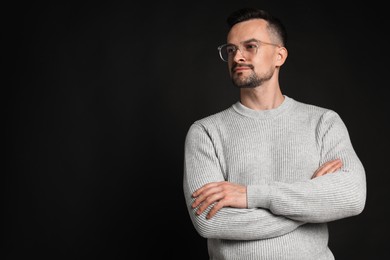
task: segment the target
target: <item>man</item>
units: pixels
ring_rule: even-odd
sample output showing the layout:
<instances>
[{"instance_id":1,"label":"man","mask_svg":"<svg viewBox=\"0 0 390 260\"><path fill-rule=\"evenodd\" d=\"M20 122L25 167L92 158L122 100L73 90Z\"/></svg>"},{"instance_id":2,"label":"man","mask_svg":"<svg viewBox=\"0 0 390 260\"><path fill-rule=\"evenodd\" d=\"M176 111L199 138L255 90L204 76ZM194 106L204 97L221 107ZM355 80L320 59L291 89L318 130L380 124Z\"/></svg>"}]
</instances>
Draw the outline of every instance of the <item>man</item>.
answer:
<instances>
[{"instance_id":1,"label":"man","mask_svg":"<svg viewBox=\"0 0 390 260\"><path fill-rule=\"evenodd\" d=\"M229 30L226 43L218 48L221 58L227 62L233 84L240 89L240 100L225 110L194 122L186 135L183 189L191 219L197 232L208 241L209 259L308 259L312 260L335 259L328 245L328 233L327 222L357 215L364 209L366 198L366 181L364 168L352 146L346 126L335 111L299 102L292 98L282 94L279 84L279 72L287 57L285 28L279 20L263 10L246 8L236 11L228 18Z\"/></svg>"}]
</instances>

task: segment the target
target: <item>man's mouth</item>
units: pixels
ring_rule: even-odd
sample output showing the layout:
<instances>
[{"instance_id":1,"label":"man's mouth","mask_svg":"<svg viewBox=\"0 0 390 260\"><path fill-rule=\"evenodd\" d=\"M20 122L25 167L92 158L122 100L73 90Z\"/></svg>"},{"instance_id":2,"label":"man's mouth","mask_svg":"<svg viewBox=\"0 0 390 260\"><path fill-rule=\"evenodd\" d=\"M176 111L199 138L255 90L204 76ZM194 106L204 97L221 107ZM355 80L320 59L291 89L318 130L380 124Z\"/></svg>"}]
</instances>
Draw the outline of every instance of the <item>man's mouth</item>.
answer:
<instances>
[{"instance_id":1,"label":"man's mouth","mask_svg":"<svg viewBox=\"0 0 390 260\"><path fill-rule=\"evenodd\" d=\"M249 64L235 64L234 66L233 64L232 70L231 68L232 72L239 72L247 70L252 70L253 68L253 66Z\"/></svg>"}]
</instances>

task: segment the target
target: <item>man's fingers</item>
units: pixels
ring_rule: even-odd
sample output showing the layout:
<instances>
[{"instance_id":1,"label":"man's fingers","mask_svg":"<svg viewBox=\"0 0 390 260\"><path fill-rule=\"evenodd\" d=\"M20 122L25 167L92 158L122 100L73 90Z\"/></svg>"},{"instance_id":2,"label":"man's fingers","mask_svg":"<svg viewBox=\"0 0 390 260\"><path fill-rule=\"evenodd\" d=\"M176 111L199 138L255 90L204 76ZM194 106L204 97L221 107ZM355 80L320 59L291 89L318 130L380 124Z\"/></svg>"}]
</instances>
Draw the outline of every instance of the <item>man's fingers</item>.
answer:
<instances>
[{"instance_id":1,"label":"man's fingers","mask_svg":"<svg viewBox=\"0 0 390 260\"><path fill-rule=\"evenodd\" d=\"M209 212L206 217L208 219L212 218L223 206L223 205L222 201L220 201L216 203Z\"/></svg>"},{"instance_id":2,"label":"man's fingers","mask_svg":"<svg viewBox=\"0 0 390 260\"><path fill-rule=\"evenodd\" d=\"M196 213L198 215L202 214L210 205L224 198L222 193L216 193L212 195L207 197L200 205L197 210ZM215 206L214 204L213 208L213 210Z\"/></svg>"},{"instance_id":3,"label":"man's fingers","mask_svg":"<svg viewBox=\"0 0 390 260\"><path fill-rule=\"evenodd\" d=\"M206 184L197 190L192 194L192 197L197 197L201 194L206 190L219 185L223 182L214 182Z\"/></svg>"},{"instance_id":4,"label":"man's fingers","mask_svg":"<svg viewBox=\"0 0 390 260\"><path fill-rule=\"evenodd\" d=\"M342 164L341 160L337 159L329 162L320 170L316 177L325 175L326 174L331 173L337 170L338 169L342 166Z\"/></svg>"},{"instance_id":5,"label":"man's fingers","mask_svg":"<svg viewBox=\"0 0 390 260\"><path fill-rule=\"evenodd\" d=\"M239 208L246 208L247 204L246 187L242 185L228 182L226 181L221 181L207 184L203 186L192 194L195 199L192 204L192 208L197 208L196 213L198 215L202 214L205 210L210 209L206 217L208 219L214 216L221 208L229 206Z\"/></svg>"},{"instance_id":6,"label":"man's fingers","mask_svg":"<svg viewBox=\"0 0 390 260\"><path fill-rule=\"evenodd\" d=\"M342 163L341 160L337 159L334 160L330 161L329 161L320 166L313 175L312 179L313 178L314 178L325 175L325 174L332 173L336 171L342 167Z\"/></svg>"},{"instance_id":7,"label":"man's fingers","mask_svg":"<svg viewBox=\"0 0 390 260\"><path fill-rule=\"evenodd\" d=\"M332 173L338 170L342 167L342 162L340 161L330 167L327 171L326 173Z\"/></svg>"},{"instance_id":8,"label":"man's fingers","mask_svg":"<svg viewBox=\"0 0 390 260\"><path fill-rule=\"evenodd\" d=\"M202 203L204 202L204 200L211 198L212 195L217 193L221 191L221 190L220 186L215 185L211 185L202 190L202 192L197 194L197 196L195 200L192 205L193 209L194 208L198 206Z\"/></svg>"}]
</instances>

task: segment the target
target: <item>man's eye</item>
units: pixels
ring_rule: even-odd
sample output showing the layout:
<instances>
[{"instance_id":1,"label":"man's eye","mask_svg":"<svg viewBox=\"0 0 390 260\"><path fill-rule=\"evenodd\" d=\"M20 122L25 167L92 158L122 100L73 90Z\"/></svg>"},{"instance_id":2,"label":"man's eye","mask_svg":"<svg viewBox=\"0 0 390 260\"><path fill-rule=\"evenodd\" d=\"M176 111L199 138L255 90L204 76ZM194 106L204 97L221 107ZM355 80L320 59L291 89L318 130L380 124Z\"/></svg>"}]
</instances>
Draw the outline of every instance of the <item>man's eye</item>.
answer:
<instances>
[{"instance_id":1,"label":"man's eye","mask_svg":"<svg viewBox=\"0 0 390 260\"><path fill-rule=\"evenodd\" d=\"M227 53L234 53L235 51L235 47L233 46L228 46L226 49Z\"/></svg>"},{"instance_id":2,"label":"man's eye","mask_svg":"<svg viewBox=\"0 0 390 260\"><path fill-rule=\"evenodd\" d=\"M248 50L253 50L257 48L257 45L255 44L247 44L246 46L245 44L245 49Z\"/></svg>"}]
</instances>

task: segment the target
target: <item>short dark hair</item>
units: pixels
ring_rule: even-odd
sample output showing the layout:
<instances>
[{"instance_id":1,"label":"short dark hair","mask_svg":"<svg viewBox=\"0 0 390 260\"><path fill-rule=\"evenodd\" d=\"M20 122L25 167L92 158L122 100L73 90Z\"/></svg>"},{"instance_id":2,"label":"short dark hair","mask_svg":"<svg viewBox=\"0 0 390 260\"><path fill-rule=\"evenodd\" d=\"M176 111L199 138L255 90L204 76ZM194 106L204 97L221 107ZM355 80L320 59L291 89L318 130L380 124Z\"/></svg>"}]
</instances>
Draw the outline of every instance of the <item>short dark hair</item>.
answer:
<instances>
[{"instance_id":1,"label":"short dark hair","mask_svg":"<svg viewBox=\"0 0 390 260\"><path fill-rule=\"evenodd\" d=\"M253 19L262 19L267 21L270 32L277 36L280 40L283 46L286 46L287 42L287 32L285 27L281 21L277 18L272 15L268 12L264 10L256 8L243 8L238 10L237 10L230 14L227 19L227 23L230 30L235 24L245 21Z\"/></svg>"}]
</instances>

